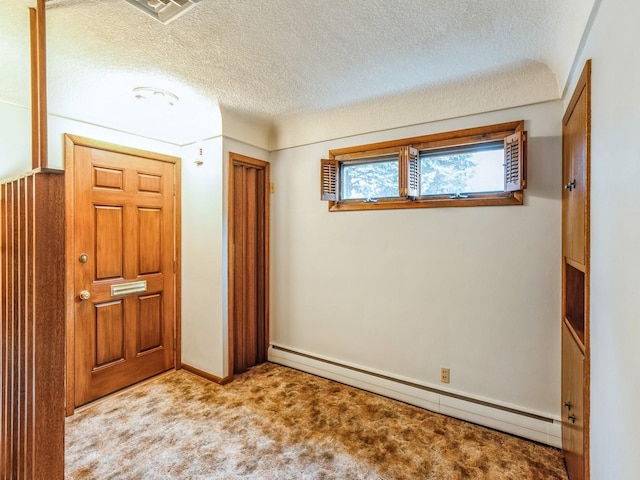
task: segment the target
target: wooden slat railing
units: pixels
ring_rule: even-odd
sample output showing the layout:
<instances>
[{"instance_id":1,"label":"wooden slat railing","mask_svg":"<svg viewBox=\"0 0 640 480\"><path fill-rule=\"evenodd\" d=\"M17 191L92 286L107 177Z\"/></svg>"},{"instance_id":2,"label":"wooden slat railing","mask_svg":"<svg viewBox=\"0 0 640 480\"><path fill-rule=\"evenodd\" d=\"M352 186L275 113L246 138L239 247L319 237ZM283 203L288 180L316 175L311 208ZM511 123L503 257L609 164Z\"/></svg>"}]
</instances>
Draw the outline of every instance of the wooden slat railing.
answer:
<instances>
[{"instance_id":1,"label":"wooden slat railing","mask_svg":"<svg viewBox=\"0 0 640 480\"><path fill-rule=\"evenodd\" d=\"M58 171L38 169L23 176L0 183L0 332L2 343L0 354L0 400L2 408L0 422L0 480L62 479L64 475L64 426L65 408L64 365L65 361L64 236L64 176Z\"/></svg>"}]
</instances>

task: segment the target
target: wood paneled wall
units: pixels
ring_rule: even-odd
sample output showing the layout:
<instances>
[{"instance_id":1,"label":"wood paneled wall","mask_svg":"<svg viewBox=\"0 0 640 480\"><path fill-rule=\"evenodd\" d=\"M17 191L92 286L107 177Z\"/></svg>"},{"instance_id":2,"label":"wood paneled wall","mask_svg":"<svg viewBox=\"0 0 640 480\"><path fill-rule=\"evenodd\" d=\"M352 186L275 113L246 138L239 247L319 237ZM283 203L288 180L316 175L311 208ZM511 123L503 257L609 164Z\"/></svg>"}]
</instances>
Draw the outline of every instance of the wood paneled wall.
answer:
<instances>
[{"instance_id":1,"label":"wood paneled wall","mask_svg":"<svg viewBox=\"0 0 640 480\"><path fill-rule=\"evenodd\" d=\"M0 183L0 295L1 305L0 400L2 408L0 422L0 480L64 479L64 426L65 410L64 363L65 359L64 234L64 178L61 172L43 169L37 169L23 176Z\"/></svg>"}]
</instances>

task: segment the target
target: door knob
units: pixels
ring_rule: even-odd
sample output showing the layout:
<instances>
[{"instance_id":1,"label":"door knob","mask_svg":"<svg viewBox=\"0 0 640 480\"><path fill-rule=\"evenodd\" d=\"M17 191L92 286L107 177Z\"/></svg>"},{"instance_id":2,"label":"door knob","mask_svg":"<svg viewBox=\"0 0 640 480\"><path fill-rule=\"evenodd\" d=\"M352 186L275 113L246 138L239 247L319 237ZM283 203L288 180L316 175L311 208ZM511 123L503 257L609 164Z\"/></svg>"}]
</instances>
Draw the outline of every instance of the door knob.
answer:
<instances>
[{"instance_id":1,"label":"door knob","mask_svg":"<svg viewBox=\"0 0 640 480\"><path fill-rule=\"evenodd\" d=\"M79 295L80 299L84 301L90 299L91 295L89 291L87 290L82 290Z\"/></svg>"}]
</instances>

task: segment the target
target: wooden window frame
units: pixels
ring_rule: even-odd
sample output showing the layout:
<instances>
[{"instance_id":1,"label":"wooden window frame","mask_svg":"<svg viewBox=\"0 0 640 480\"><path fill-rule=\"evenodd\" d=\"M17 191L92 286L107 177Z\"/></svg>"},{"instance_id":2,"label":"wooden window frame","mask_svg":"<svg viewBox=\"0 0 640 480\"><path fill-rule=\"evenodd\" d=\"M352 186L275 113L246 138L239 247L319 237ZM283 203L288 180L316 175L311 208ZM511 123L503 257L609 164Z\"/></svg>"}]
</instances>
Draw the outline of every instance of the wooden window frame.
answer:
<instances>
[{"instance_id":1,"label":"wooden window frame","mask_svg":"<svg viewBox=\"0 0 640 480\"><path fill-rule=\"evenodd\" d=\"M327 201L329 212L342 211L375 210L418 208L485 206L522 205L524 198L523 192L526 187L526 164L527 138L523 120L389 141L331 150L328 159L321 160L321 199ZM505 187L503 192L479 193L469 194L462 198L453 198L449 195L429 196L419 196L419 153L427 150L470 146L499 141L505 141ZM373 202L361 199L353 200L340 200L340 164L397 153L399 160L399 196L391 198L380 198Z\"/></svg>"}]
</instances>

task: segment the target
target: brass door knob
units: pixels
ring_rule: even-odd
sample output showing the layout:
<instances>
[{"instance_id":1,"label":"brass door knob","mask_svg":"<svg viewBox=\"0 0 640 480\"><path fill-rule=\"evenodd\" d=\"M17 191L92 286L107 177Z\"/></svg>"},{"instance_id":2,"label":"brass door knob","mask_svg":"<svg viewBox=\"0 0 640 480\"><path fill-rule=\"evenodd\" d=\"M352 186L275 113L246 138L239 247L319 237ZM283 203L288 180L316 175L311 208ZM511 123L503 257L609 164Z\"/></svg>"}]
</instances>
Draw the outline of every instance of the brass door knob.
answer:
<instances>
[{"instance_id":1,"label":"brass door knob","mask_svg":"<svg viewBox=\"0 0 640 480\"><path fill-rule=\"evenodd\" d=\"M90 299L91 295L89 291L87 290L82 290L79 295L80 299L84 301Z\"/></svg>"}]
</instances>

